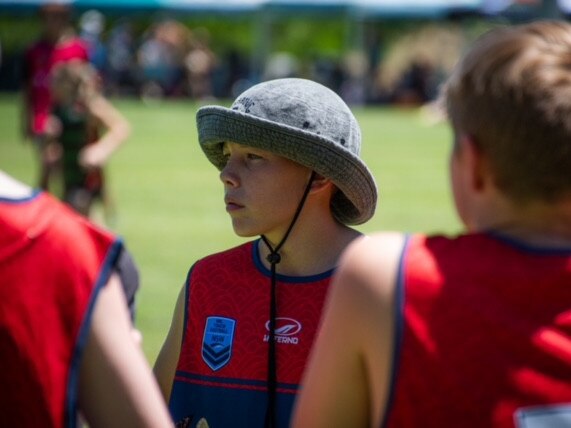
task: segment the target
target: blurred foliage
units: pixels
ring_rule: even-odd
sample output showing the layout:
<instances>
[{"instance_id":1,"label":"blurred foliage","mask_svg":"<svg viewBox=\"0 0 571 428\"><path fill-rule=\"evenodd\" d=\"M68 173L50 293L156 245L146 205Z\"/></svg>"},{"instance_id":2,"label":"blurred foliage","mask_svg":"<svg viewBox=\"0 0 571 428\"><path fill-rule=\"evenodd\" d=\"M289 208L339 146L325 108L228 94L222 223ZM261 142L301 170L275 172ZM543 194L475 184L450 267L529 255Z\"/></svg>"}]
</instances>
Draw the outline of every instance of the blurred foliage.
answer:
<instances>
[{"instance_id":1,"label":"blurred foliage","mask_svg":"<svg viewBox=\"0 0 571 428\"><path fill-rule=\"evenodd\" d=\"M3 52L18 52L25 48L39 33L39 22L37 17L32 15L17 15L13 16L4 14L5 15L0 14L0 42L2 45Z\"/></svg>"},{"instance_id":2,"label":"blurred foliage","mask_svg":"<svg viewBox=\"0 0 571 428\"><path fill-rule=\"evenodd\" d=\"M102 36L105 40L111 28L121 22L130 22L136 36L140 37L152 24L165 19L176 19L191 29L204 28L211 34L211 47L216 51L223 51L231 48L246 53L251 53L261 41L257 39L262 34L270 38L273 51L287 51L303 59L318 53L323 56L336 56L359 41L360 24L365 32L377 31L381 33L384 41L390 43L402 35L427 24L436 24L429 20L377 20L358 21L342 14L330 13L271 13L267 14L255 13L224 14L184 13L179 14L160 12L153 13L141 11L123 15L112 13L106 13L106 29ZM18 52L40 35L40 24L38 15L33 12L8 12L4 10L0 14L0 40L4 52ZM467 20L463 26L468 31L480 32L480 28L488 25L479 20ZM437 21L438 25L447 25L447 21ZM80 16L76 12L75 21Z\"/></svg>"}]
</instances>

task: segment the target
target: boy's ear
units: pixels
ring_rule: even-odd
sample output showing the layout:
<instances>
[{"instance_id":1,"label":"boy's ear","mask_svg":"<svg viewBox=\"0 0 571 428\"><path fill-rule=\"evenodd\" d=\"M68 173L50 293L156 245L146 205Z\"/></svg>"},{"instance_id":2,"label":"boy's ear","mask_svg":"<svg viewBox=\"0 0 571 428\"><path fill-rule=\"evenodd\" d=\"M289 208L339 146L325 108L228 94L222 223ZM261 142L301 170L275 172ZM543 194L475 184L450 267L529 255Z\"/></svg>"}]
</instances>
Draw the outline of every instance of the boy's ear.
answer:
<instances>
[{"instance_id":1,"label":"boy's ear","mask_svg":"<svg viewBox=\"0 0 571 428\"><path fill-rule=\"evenodd\" d=\"M328 186L333 186L333 184L331 180L330 179L316 173L312 182L311 189L313 191L320 190L327 187Z\"/></svg>"},{"instance_id":2,"label":"boy's ear","mask_svg":"<svg viewBox=\"0 0 571 428\"><path fill-rule=\"evenodd\" d=\"M490 184L492 178L488 160L485 154L482 150L477 140L473 135L465 134L458 138L459 150L458 155L461 156L462 163L468 175L469 183L472 189L477 192L480 192L486 189L486 186Z\"/></svg>"}]
</instances>

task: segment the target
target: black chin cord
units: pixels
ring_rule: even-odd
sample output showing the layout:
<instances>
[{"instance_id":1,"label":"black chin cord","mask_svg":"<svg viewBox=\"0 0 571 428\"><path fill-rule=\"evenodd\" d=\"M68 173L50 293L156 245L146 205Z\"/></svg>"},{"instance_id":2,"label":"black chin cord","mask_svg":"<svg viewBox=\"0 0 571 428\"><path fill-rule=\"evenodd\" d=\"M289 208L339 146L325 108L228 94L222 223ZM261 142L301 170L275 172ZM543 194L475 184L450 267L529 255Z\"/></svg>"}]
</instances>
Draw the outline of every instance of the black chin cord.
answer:
<instances>
[{"instance_id":1,"label":"black chin cord","mask_svg":"<svg viewBox=\"0 0 571 428\"><path fill-rule=\"evenodd\" d=\"M310 190L316 173L312 171L309 181L291 222L284 236L277 246L273 248L266 237L261 235L262 240L268 248L270 252L267 257L267 261L270 263L271 269L270 308L269 324L268 357L267 387L268 391L268 399L266 415L265 427L270 428L275 428L277 424L277 361L275 335L275 327L277 315L276 276L276 265L282 260L279 251L284 244L290 233L300 214Z\"/></svg>"}]
</instances>

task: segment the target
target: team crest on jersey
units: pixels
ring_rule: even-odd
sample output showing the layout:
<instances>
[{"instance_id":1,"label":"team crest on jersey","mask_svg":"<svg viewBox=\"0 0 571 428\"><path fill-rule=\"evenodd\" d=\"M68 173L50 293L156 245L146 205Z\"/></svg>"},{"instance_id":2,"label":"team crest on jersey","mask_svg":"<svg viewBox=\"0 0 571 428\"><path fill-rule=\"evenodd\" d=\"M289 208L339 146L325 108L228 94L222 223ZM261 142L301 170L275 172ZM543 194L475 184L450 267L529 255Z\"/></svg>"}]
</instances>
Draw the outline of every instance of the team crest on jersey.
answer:
<instances>
[{"instance_id":1,"label":"team crest on jersey","mask_svg":"<svg viewBox=\"0 0 571 428\"><path fill-rule=\"evenodd\" d=\"M235 320L223 317L213 316L207 318L204 333L202 345L202 357L205 362L212 370L216 371L225 366L230 361L234 336Z\"/></svg>"}]
</instances>

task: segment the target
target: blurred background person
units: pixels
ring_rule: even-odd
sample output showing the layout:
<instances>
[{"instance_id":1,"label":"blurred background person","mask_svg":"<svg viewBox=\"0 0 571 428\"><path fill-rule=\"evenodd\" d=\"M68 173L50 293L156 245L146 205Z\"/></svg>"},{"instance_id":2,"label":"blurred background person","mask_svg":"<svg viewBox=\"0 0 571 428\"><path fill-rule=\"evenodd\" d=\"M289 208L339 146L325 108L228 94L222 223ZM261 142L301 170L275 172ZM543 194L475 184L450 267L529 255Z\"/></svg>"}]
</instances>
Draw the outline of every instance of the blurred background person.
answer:
<instances>
[{"instance_id":1,"label":"blurred background person","mask_svg":"<svg viewBox=\"0 0 571 428\"><path fill-rule=\"evenodd\" d=\"M110 30L107 42L107 72L105 76L105 86L107 93L114 95L119 95L134 94L136 91L136 56L135 37L132 24L126 20L119 20Z\"/></svg>"},{"instance_id":2,"label":"blurred background person","mask_svg":"<svg viewBox=\"0 0 571 428\"><path fill-rule=\"evenodd\" d=\"M40 12L42 31L40 38L29 47L25 53L23 68L23 103L22 124L24 139L32 139L39 149L40 158L39 177L39 188L48 189L50 176L57 167L57 154L49 150L54 147L46 144L46 136L48 121L52 104L49 81L51 69L58 63L73 60L88 61L88 51L86 45L77 36L71 23L71 17L72 11L70 5L65 3L47 3L41 7Z\"/></svg>"},{"instance_id":3,"label":"blurred background person","mask_svg":"<svg viewBox=\"0 0 571 428\"><path fill-rule=\"evenodd\" d=\"M142 43L137 52L137 62L140 74L140 94L143 99L167 97L181 95L185 85L185 67L184 62L190 47L190 30L185 26L174 20L167 20L151 26L145 34Z\"/></svg>"},{"instance_id":4,"label":"blurred background person","mask_svg":"<svg viewBox=\"0 0 571 428\"><path fill-rule=\"evenodd\" d=\"M185 66L188 82L188 89L190 97L196 100L212 99L213 95L213 74L218 64L218 59L210 47L210 33L204 28L195 28L192 33L190 48L184 59Z\"/></svg>"},{"instance_id":5,"label":"blurred background person","mask_svg":"<svg viewBox=\"0 0 571 428\"><path fill-rule=\"evenodd\" d=\"M130 133L130 125L126 119L102 93L97 72L93 66L83 62L73 61L55 66L52 72L51 85L54 100L53 113L50 119L51 144L58 146L57 151L61 154L64 190L63 199L77 211L86 216L90 215L94 202L99 201L103 203L105 218L109 222L114 211L105 181L104 167L110 157L126 140Z\"/></svg>"},{"instance_id":6,"label":"blurred background person","mask_svg":"<svg viewBox=\"0 0 571 428\"><path fill-rule=\"evenodd\" d=\"M122 288L121 257L124 251L121 241L114 235L96 227L46 193L35 191L0 171L0 325L0 357L4 365L0 375L0 424L7 427L53 427L76 426L79 411L91 427L172 427L165 405L132 329Z\"/></svg>"},{"instance_id":7,"label":"blurred background person","mask_svg":"<svg viewBox=\"0 0 571 428\"><path fill-rule=\"evenodd\" d=\"M86 43L90 62L105 81L107 69L107 49L101 37L105 27L105 18L103 14L96 10L88 10L81 15L79 20L80 38Z\"/></svg>"}]
</instances>

